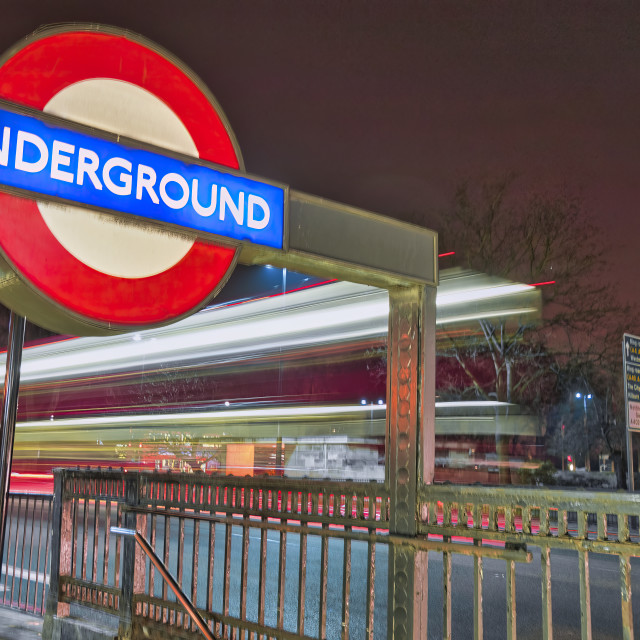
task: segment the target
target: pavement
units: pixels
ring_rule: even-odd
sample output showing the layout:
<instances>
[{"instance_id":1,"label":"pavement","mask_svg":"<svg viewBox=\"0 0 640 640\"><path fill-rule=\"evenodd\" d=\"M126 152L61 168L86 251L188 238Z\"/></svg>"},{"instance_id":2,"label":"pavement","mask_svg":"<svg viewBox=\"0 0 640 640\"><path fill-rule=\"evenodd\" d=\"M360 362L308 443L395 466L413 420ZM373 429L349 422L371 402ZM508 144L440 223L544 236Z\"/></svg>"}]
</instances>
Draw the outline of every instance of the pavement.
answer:
<instances>
[{"instance_id":1,"label":"pavement","mask_svg":"<svg viewBox=\"0 0 640 640\"><path fill-rule=\"evenodd\" d=\"M5 640L32 640L41 639L42 635L43 618L21 611L0 606L0 639Z\"/></svg>"}]
</instances>

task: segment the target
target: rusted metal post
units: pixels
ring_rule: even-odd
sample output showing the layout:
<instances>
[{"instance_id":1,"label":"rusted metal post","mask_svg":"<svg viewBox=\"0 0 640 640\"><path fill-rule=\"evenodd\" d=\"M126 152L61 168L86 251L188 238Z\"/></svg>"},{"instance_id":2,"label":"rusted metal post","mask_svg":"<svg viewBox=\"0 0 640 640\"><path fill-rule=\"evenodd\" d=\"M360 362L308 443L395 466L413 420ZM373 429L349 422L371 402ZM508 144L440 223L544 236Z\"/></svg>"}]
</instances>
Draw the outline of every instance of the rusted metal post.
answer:
<instances>
[{"instance_id":1,"label":"rusted metal post","mask_svg":"<svg viewBox=\"0 0 640 640\"><path fill-rule=\"evenodd\" d=\"M434 387L435 355L433 339L435 323L435 293L425 287L392 288L389 292L390 306L387 375L387 424L388 434L387 469L390 494L390 533L414 537L417 530L417 487L420 480L430 482L433 476L434 454L434 397L430 387ZM426 634L426 619L427 557L419 556L413 547L392 545L389 552L388 636L396 640L408 640Z\"/></svg>"},{"instance_id":2,"label":"rusted metal post","mask_svg":"<svg viewBox=\"0 0 640 640\"><path fill-rule=\"evenodd\" d=\"M506 560L506 603L507 625L507 640L515 640L517 636L516 625L516 594L515 571L515 562L512 560Z\"/></svg>"},{"instance_id":3,"label":"rusted metal post","mask_svg":"<svg viewBox=\"0 0 640 640\"><path fill-rule=\"evenodd\" d=\"M420 324L421 352L419 367L420 390L418 448L418 483L429 484L433 482L435 470L435 338L436 292L435 288L422 288ZM413 625L414 637L423 638L427 637L428 617L428 551L416 551L414 577ZM418 514L418 504L414 513Z\"/></svg>"},{"instance_id":4,"label":"rusted metal post","mask_svg":"<svg viewBox=\"0 0 640 640\"><path fill-rule=\"evenodd\" d=\"M133 597L135 589L136 549L135 539L131 537L125 537L123 541L123 557L121 583L120 616L118 637L122 639L128 639L132 637L133 612ZM125 499L127 507L135 507L138 503L140 478L138 473L125 474ZM123 528L132 530L136 530L137 520L137 514L130 509L126 509L123 514Z\"/></svg>"},{"instance_id":5,"label":"rusted metal post","mask_svg":"<svg viewBox=\"0 0 640 640\"><path fill-rule=\"evenodd\" d=\"M443 556L443 640L451 640L452 636L452 553L444 551Z\"/></svg>"},{"instance_id":6,"label":"rusted metal post","mask_svg":"<svg viewBox=\"0 0 640 640\"><path fill-rule=\"evenodd\" d=\"M633 618L632 598L631 577L631 567L630 556L625 554L620 556L619 560L620 570L621 607L623 634L623 640L633 640L634 635Z\"/></svg>"},{"instance_id":7,"label":"rusted metal post","mask_svg":"<svg viewBox=\"0 0 640 640\"><path fill-rule=\"evenodd\" d=\"M341 640L349 640L350 606L351 565L351 540L347 537L343 542L343 580L342 591L343 595L342 618L342 627ZM350 534L353 527L348 526L344 529Z\"/></svg>"},{"instance_id":8,"label":"rusted metal post","mask_svg":"<svg viewBox=\"0 0 640 640\"><path fill-rule=\"evenodd\" d=\"M474 557L474 640L483 640L483 558L477 553ZM475 541L475 545L479 546L478 541Z\"/></svg>"},{"instance_id":9,"label":"rusted metal post","mask_svg":"<svg viewBox=\"0 0 640 640\"><path fill-rule=\"evenodd\" d=\"M552 616L551 579L551 551L549 547L541 547L541 585L542 607L542 636L543 640L552 640L553 636ZM547 531L541 528L541 533L545 534Z\"/></svg>"},{"instance_id":10,"label":"rusted metal post","mask_svg":"<svg viewBox=\"0 0 640 640\"><path fill-rule=\"evenodd\" d=\"M367 607L366 614L366 640L373 640L374 636L374 601L375 591L376 549L375 541L369 540L368 545L368 564L366 588Z\"/></svg>"},{"instance_id":11,"label":"rusted metal post","mask_svg":"<svg viewBox=\"0 0 640 640\"><path fill-rule=\"evenodd\" d=\"M592 640L591 610L589 556L588 551L579 550L579 573L580 595L581 627L581 636L582 640Z\"/></svg>"},{"instance_id":12,"label":"rusted metal post","mask_svg":"<svg viewBox=\"0 0 640 640\"><path fill-rule=\"evenodd\" d=\"M50 554L51 553L49 581L49 589L47 595L46 608L42 632L42 636L45 640L49 640L53 635L54 618L58 616L59 598L59 582L61 563L63 508L62 494L63 490L63 469L54 469L54 485L52 509L52 524Z\"/></svg>"},{"instance_id":13,"label":"rusted metal post","mask_svg":"<svg viewBox=\"0 0 640 640\"><path fill-rule=\"evenodd\" d=\"M3 562L6 520L11 467L12 463L20 377L20 369L24 339L26 319L12 311L9 319L8 338L1 421L0 460L0 568Z\"/></svg>"}]
</instances>

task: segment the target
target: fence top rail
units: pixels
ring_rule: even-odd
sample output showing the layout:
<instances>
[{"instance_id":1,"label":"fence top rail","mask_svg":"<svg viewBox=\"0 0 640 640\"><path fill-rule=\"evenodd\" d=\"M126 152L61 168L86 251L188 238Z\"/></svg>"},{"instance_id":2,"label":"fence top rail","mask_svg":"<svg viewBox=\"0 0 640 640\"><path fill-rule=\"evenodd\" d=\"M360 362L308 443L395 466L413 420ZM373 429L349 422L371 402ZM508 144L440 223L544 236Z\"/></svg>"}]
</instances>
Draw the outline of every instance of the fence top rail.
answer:
<instances>
[{"instance_id":1,"label":"fence top rail","mask_svg":"<svg viewBox=\"0 0 640 640\"><path fill-rule=\"evenodd\" d=\"M640 515L640 494L633 494L619 491L615 492L605 491L572 490L520 487L489 487L454 485L425 485L419 489L419 500L423 503L441 502L445 505L457 505L461 507L472 504L476 506L485 505L494 508L559 510L583 513L606 513L622 515Z\"/></svg>"},{"instance_id":2,"label":"fence top rail","mask_svg":"<svg viewBox=\"0 0 640 640\"><path fill-rule=\"evenodd\" d=\"M53 498L52 494L42 493L22 492L18 492L10 491L9 496L12 498L24 498L35 501L42 500L52 502Z\"/></svg>"},{"instance_id":3,"label":"fence top rail","mask_svg":"<svg viewBox=\"0 0 640 640\"><path fill-rule=\"evenodd\" d=\"M209 486L220 486L289 491L293 490L315 492L321 491L327 493L338 494L349 494L386 495L388 491L383 483L371 482L343 482L326 479L295 478L266 476L252 476L210 475L202 473L148 472L141 470L140 475L141 481L148 484L153 483L198 484Z\"/></svg>"},{"instance_id":4,"label":"fence top rail","mask_svg":"<svg viewBox=\"0 0 640 640\"><path fill-rule=\"evenodd\" d=\"M339 521L370 527L372 522L381 527L389 521L389 492L382 483L343 483L319 480L315 481L266 477L211 476L204 474L186 474L137 471L131 472L95 469L63 469L55 471L62 479L63 499L107 500L126 504L131 507L144 506L163 508L167 510L180 509L208 512L215 511L230 514L244 514L252 516L301 519L306 521L320 519L327 522Z\"/></svg>"},{"instance_id":5,"label":"fence top rail","mask_svg":"<svg viewBox=\"0 0 640 640\"><path fill-rule=\"evenodd\" d=\"M92 480L118 480L136 475L140 477L142 483L160 483L214 485L233 487L292 490L308 490L312 492L322 491L334 494L349 494L388 495L388 489L386 484L376 482L338 481L327 479L296 478L265 476L249 476L211 475L203 472L187 473L167 471L158 471L93 468L60 468L54 469L54 473L62 473L65 479Z\"/></svg>"},{"instance_id":6,"label":"fence top rail","mask_svg":"<svg viewBox=\"0 0 640 640\"><path fill-rule=\"evenodd\" d=\"M224 476L199 473L184 473L93 468L55 469L67 481L66 494L79 494L86 496L94 492L99 496L109 489L90 483L120 481L135 476L139 477L141 495L150 497L154 486L192 487L197 486L220 489L266 491L284 500L287 495L293 493L306 493L324 496L367 497L384 501L389 499L388 487L384 484L373 482L340 482L331 480L287 478L267 476ZM593 491L577 489L571 490L509 486L505 487L493 487L458 485L422 485L419 489L419 500L423 503L440 502L444 504L471 505L484 505L500 508L556 509L566 511L609 513L632 515L640 515L640 495L619 491ZM70 480L79 482L76 488L69 486ZM46 497L39 494L28 494L32 497Z\"/></svg>"}]
</instances>

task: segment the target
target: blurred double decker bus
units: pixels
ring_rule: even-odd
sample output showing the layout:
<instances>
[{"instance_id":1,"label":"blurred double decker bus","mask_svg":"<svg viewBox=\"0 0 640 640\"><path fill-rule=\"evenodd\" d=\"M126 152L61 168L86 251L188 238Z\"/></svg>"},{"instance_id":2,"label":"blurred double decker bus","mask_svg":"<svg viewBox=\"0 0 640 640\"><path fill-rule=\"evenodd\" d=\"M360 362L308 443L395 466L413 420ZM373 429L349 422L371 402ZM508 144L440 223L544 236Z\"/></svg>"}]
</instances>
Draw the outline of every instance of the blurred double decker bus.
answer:
<instances>
[{"instance_id":1,"label":"blurred double decker bus","mask_svg":"<svg viewBox=\"0 0 640 640\"><path fill-rule=\"evenodd\" d=\"M97 338L51 338L24 349L11 486L13 491L51 491L53 468L60 466L120 467L240 475L275 475L374 481L384 481L386 428L386 356L389 301L386 290L345 282L327 281L268 267L240 267L212 306L176 324L137 333ZM488 400L452 401L436 400L436 480L495 483L501 462L496 456L496 436L515 436L523 449L523 465L536 448L539 435L537 421L514 405ZM445 326L463 340L475 339L478 318L500 315L518 318L537 315L539 300L535 287L499 280L471 272L452 270L442 272L437 301L437 340Z\"/></svg>"}]
</instances>

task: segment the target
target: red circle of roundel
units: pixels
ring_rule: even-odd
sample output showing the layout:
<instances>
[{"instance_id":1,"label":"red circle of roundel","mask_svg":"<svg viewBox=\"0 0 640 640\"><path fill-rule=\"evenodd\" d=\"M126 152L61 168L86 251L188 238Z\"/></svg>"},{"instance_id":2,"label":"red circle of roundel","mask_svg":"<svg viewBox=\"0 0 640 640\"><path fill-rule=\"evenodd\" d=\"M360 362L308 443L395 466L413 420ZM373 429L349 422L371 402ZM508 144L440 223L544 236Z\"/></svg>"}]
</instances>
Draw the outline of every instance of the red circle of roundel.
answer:
<instances>
[{"instance_id":1,"label":"red circle of roundel","mask_svg":"<svg viewBox=\"0 0 640 640\"><path fill-rule=\"evenodd\" d=\"M207 299L232 266L236 249L197 241L178 263L160 274L142 278L123 278L102 273L82 263L59 243L43 220L35 201L0 193L0 243L7 258L38 290L58 304L90 320L123 326L150 325L167 322L195 309ZM74 83L95 78L107 78L131 83L145 89L164 102L181 120L196 145L200 158L233 168L239 168L239 160L227 128L211 102L193 80L173 63L152 49L125 36L93 31L72 30L43 37L27 44L0 67L0 98L41 110L61 90Z\"/></svg>"}]
</instances>

